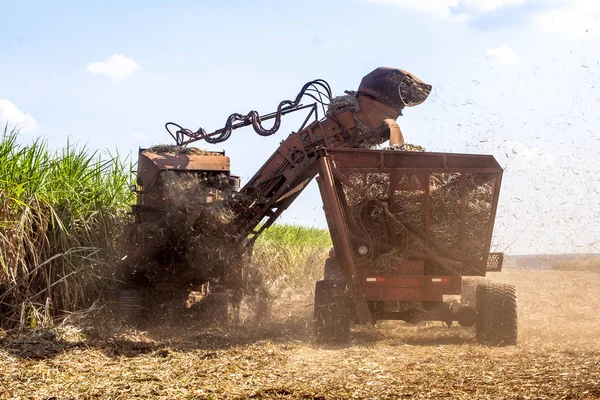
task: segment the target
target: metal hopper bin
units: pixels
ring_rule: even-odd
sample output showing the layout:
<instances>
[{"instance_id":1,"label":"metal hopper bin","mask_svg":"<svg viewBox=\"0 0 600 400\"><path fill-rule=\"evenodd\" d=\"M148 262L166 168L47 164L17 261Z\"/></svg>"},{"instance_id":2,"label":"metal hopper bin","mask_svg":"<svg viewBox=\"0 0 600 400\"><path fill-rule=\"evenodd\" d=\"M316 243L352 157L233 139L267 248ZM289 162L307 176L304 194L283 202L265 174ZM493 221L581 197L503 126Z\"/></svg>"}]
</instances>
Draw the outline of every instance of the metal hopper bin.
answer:
<instances>
[{"instance_id":1,"label":"metal hopper bin","mask_svg":"<svg viewBox=\"0 0 600 400\"><path fill-rule=\"evenodd\" d=\"M446 295L461 295L464 276L485 276L489 265L495 271L501 270L502 254L489 253L503 171L493 156L459 154L351 149L328 149L319 162L319 186L325 212L335 251L325 264L324 278L317 283L315 295L315 328L318 337L330 340L347 338L351 321L360 324L382 320L402 320L412 323L428 320L444 321L449 324L455 321L464 326L476 325L479 341L506 345L516 341L516 299L513 287L483 282L477 289L477 299L458 305L443 300ZM514 325L514 331L500 327Z\"/></svg>"}]
</instances>

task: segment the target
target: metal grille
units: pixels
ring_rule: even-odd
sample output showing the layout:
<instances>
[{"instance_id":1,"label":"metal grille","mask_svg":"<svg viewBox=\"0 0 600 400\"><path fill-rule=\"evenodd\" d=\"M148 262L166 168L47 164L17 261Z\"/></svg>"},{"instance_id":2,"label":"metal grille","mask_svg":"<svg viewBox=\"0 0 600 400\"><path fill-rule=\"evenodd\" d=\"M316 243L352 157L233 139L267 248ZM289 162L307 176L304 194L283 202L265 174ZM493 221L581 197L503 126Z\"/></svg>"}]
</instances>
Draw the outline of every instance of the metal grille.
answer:
<instances>
[{"instance_id":1,"label":"metal grille","mask_svg":"<svg viewBox=\"0 0 600 400\"><path fill-rule=\"evenodd\" d=\"M487 267L487 271L492 272L500 272L502 269L504 254L502 253L490 253L488 257Z\"/></svg>"}]
</instances>

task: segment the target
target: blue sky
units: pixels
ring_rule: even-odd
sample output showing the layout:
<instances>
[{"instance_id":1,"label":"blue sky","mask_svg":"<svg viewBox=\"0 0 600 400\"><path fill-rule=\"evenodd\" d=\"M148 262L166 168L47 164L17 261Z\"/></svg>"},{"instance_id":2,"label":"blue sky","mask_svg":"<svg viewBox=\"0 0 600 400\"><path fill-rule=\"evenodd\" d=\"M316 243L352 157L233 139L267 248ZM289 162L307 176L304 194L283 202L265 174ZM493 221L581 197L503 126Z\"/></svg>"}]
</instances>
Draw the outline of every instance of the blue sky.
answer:
<instances>
[{"instance_id":1,"label":"blue sky","mask_svg":"<svg viewBox=\"0 0 600 400\"><path fill-rule=\"evenodd\" d=\"M508 252L598 251L600 247L600 113L600 21L600 3L588 0L364 0L280 1L126 1L0 1L0 123L19 124L25 141L43 134L54 148L65 144L68 137L93 149L118 149L123 154L136 153L137 147L170 142L163 123L171 120L194 129L202 125L208 132L222 127L229 113L255 109L262 113L273 111L281 100L293 98L306 81L324 77L337 95L356 88L364 75L380 65L406 69L435 87L426 103L408 111L398 120L408 142L425 146L428 150L494 154L506 170L495 240L500 251L514 241ZM225 150L232 159L233 171L248 180L276 148L279 141L298 126L298 118L288 117L277 136L261 138L250 130L237 130L228 142L214 146L199 144L208 149ZM313 184L283 216L283 222L325 226L318 190Z\"/></svg>"}]
</instances>

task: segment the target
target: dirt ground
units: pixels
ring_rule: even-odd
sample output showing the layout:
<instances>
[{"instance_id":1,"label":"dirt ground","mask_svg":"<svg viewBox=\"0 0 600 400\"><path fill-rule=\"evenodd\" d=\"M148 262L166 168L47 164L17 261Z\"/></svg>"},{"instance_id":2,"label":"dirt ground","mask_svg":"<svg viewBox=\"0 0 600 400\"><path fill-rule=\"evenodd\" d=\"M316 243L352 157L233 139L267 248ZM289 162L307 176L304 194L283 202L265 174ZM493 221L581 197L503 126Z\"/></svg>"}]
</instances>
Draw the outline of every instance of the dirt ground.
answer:
<instances>
[{"instance_id":1,"label":"dirt ground","mask_svg":"<svg viewBox=\"0 0 600 400\"><path fill-rule=\"evenodd\" d=\"M519 346L503 348L488 348L474 344L474 328L447 327L434 323L413 326L392 322L353 329L352 344L342 347L318 347L312 339L309 320L311 301L291 298L280 309L294 310L279 315L277 321L258 327L243 326L234 331L203 330L199 327L157 328L144 332L110 330L93 334L65 328L19 339L0 339L0 399L143 398L181 399L262 398L360 398L555 399L600 399L600 291L597 273L507 270L492 275L492 279L513 283L517 286L519 311Z\"/></svg>"}]
</instances>

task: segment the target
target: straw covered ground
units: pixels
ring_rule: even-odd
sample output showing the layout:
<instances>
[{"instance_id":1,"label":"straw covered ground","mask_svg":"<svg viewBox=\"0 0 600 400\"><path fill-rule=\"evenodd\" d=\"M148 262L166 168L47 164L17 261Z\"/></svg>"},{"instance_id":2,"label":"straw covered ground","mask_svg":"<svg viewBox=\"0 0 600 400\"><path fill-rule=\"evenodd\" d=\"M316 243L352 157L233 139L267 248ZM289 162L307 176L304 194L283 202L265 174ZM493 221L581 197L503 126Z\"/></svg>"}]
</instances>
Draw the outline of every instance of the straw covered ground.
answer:
<instances>
[{"instance_id":1,"label":"straw covered ground","mask_svg":"<svg viewBox=\"0 0 600 400\"><path fill-rule=\"evenodd\" d=\"M211 330L196 326L158 327L142 332L110 328L79 328L64 326L21 337L0 339L0 398L68 399L73 398L200 398L433 398L600 399L600 319L597 314L600 303L600 290L595 282L596 273L573 271L506 270L492 275L493 279L516 284L519 293L520 343L517 347L487 348L474 344L474 330L435 324L413 326L389 322L373 327L354 328L351 345L343 347L317 347L310 336L311 293L281 293L269 321L258 324L249 319L238 329L230 331Z\"/></svg>"}]
</instances>

